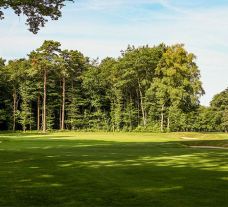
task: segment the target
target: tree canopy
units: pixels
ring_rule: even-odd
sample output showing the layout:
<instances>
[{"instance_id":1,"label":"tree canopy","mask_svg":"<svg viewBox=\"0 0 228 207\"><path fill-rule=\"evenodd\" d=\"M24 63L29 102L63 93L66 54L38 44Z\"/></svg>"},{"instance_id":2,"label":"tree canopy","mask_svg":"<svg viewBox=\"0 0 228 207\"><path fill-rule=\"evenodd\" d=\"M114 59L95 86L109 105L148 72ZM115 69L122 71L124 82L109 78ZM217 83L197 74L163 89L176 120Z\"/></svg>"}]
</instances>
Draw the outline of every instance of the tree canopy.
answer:
<instances>
[{"instance_id":1,"label":"tree canopy","mask_svg":"<svg viewBox=\"0 0 228 207\"><path fill-rule=\"evenodd\" d=\"M30 31L35 34L39 31L40 27L44 27L46 22L47 22L49 17L53 20L57 20L57 19L62 16L61 10L65 5L64 3L68 1L70 2L74 2L74 0L0 0L0 19L4 19L4 14L3 10L11 8L19 17L22 14L26 16L27 18L26 23L29 27Z\"/></svg>"},{"instance_id":2,"label":"tree canopy","mask_svg":"<svg viewBox=\"0 0 228 207\"><path fill-rule=\"evenodd\" d=\"M209 107L200 106L200 98L204 93L200 76L200 71L195 61L196 56L185 49L183 44L169 45L162 44L151 47L147 45L140 47L128 46L126 50L121 51L121 55L117 58L108 57L99 62L99 59L92 60L76 50L61 50L61 43L50 40L43 43L41 47L31 52L26 59L10 60L6 63L4 59L0 57L0 129L9 129L14 131L20 129L25 131L34 129L46 131L54 129L123 131L159 131L163 132L172 131L228 131L228 88L214 96ZM62 16L61 10L67 2L75 2L72 0L0 0L0 20L4 19L4 10L11 9L19 16L24 14L30 31L35 34L44 26L48 19L56 20Z\"/></svg>"},{"instance_id":3,"label":"tree canopy","mask_svg":"<svg viewBox=\"0 0 228 207\"><path fill-rule=\"evenodd\" d=\"M147 45L140 47L129 46L118 58L107 57L102 60L94 60L84 56L81 52L74 50L61 49L61 43L52 40L45 42L38 48L30 53L26 59L12 60L6 62L0 57L0 129L9 130L39 130L43 131L57 129L63 130L110 131L140 131L155 132L160 131L164 132L173 131L228 131L228 107L227 89L215 96L211 102L210 107L200 106L199 99L204 93L200 79L200 71L195 61L195 55L186 51L183 44L178 44L169 46L162 44L151 47Z\"/></svg>"}]
</instances>

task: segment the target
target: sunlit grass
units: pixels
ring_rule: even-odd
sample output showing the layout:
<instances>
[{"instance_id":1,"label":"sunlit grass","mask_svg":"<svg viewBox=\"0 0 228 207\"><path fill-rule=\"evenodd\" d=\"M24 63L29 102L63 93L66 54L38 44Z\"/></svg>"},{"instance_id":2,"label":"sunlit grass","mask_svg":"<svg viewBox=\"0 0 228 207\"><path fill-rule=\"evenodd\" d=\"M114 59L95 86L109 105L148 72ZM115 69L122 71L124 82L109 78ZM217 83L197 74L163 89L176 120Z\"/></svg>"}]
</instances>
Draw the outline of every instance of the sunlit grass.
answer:
<instances>
[{"instance_id":1,"label":"sunlit grass","mask_svg":"<svg viewBox=\"0 0 228 207\"><path fill-rule=\"evenodd\" d=\"M0 140L9 138L11 139L15 138L17 139L24 138L22 139L28 138L51 139L58 139L81 140L102 140L106 141L125 142L153 142L168 141L189 140L193 139L200 140L212 140L221 139L228 140L228 133L191 133L187 132L165 133L136 133L128 132L130 133L122 132L115 133L109 132L57 132L48 132L45 134L32 131L33 132L21 133L22 132L14 133L4 133L0 134Z\"/></svg>"},{"instance_id":2,"label":"sunlit grass","mask_svg":"<svg viewBox=\"0 0 228 207\"><path fill-rule=\"evenodd\" d=\"M33 133L0 134L0 207L27 207L35 206L68 207L73 206L89 207L94 206L101 207L118 206L129 207L136 206L177 207L193 207L197 206L204 207L225 207L228 203L228 157L228 149L197 149L188 147L195 145L207 145L226 146L228 139L228 134L173 133L167 134L135 133L104 133L60 132L43 134L32 132ZM192 141L182 137L198 138Z\"/></svg>"}]
</instances>

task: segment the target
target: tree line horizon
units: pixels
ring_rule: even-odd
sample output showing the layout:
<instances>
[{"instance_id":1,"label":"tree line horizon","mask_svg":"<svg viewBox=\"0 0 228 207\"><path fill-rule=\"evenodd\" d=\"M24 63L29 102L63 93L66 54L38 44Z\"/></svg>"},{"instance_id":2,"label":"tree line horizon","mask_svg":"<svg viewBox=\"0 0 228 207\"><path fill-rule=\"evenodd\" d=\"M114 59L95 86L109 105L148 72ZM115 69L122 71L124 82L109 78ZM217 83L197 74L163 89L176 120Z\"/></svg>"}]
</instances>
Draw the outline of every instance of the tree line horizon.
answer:
<instances>
[{"instance_id":1,"label":"tree line horizon","mask_svg":"<svg viewBox=\"0 0 228 207\"><path fill-rule=\"evenodd\" d=\"M100 61L96 59L90 59L77 50L62 50L59 42L51 40L45 42L38 48L28 54L27 58L6 61L0 57L0 130L36 130L45 132L49 130L72 130L95 131L134 131L157 132L194 131L206 132L213 131L228 131L228 88L213 97L209 107L201 106L199 99L205 93L200 78L200 71L195 61L196 57L193 53L186 51L183 44L177 44L169 46L162 43L151 47L147 45L139 47L129 46L121 54L118 58L108 57Z\"/></svg>"}]
</instances>

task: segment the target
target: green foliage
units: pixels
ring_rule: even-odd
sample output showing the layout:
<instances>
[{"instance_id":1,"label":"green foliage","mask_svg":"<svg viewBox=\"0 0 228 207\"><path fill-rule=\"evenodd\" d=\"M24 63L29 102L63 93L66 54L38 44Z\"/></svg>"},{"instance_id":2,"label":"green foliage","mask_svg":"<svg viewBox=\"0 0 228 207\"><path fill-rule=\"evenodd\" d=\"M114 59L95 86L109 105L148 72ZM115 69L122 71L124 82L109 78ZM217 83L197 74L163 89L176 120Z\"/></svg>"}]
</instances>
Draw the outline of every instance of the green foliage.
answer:
<instances>
[{"instance_id":1,"label":"green foliage","mask_svg":"<svg viewBox=\"0 0 228 207\"><path fill-rule=\"evenodd\" d=\"M0 60L0 128L1 128L3 123L6 122L6 116L7 118L6 112L7 114L4 103L4 99L6 99L4 91L6 91L7 86L3 83L6 81L4 76L5 72L4 70L5 68L5 59L4 61L1 57Z\"/></svg>"},{"instance_id":2,"label":"green foliage","mask_svg":"<svg viewBox=\"0 0 228 207\"><path fill-rule=\"evenodd\" d=\"M26 23L29 27L29 30L35 34L39 31L40 27L44 27L46 22L48 21L47 17L51 18L53 20L57 20L62 15L61 10L64 5L65 7L64 3L68 1L71 2L75 2L72 0L38 0L40 1L34 0L36 1L28 0L0 0L0 20L4 18L4 14L2 10L2 9L6 9L10 8L14 10L15 14L19 16L24 14L27 18Z\"/></svg>"},{"instance_id":3,"label":"green foliage","mask_svg":"<svg viewBox=\"0 0 228 207\"><path fill-rule=\"evenodd\" d=\"M211 102L211 107L214 117L218 118L217 119L217 126L220 126L220 130L225 131L227 132L228 130L228 88L226 89L220 93L214 96L213 100Z\"/></svg>"},{"instance_id":4,"label":"green foliage","mask_svg":"<svg viewBox=\"0 0 228 207\"><path fill-rule=\"evenodd\" d=\"M126 104L123 114L123 119L124 131L131 131L138 125L137 120L137 109L136 109L132 100L130 100L126 102Z\"/></svg>"},{"instance_id":5,"label":"green foliage","mask_svg":"<svg viewBox=\"0 0 228 207\"><path fill-rule=\"evenodd\" d=\"M139 125L136 129L135 127L134 132L149 132L156 133L160 132L160 126L158 122L150 122L150 124L148 124L148 125L144 127L145 126Z\"/></svg>"},{"instance_id":6,"label":"green foliage","mask_svg":"<svg viewBox=\"0 0 228 207\"><path fill-rule=\"evenodd\" d=\"M166 50L163 55L157 66L155 73L156 77L152 83L150 91L153 94L148 94L153 97L157 100L157 106L162 109L160 110L161 116L161 130L163 131L164 123L169 131L173 123L175 128L177 127L183 129L183 123L177 124L175 119L178 118L171 115L176 113L180 115L183 113L191 111L199 105L199 98L204 92L201 84L200 77L200 73L196 64L194 61L195 57L192 53L188 53L184 48L183 45L174 45ZM180 121L183 122L183 120Z\"/></svg>"},{"instance_id":7,"label":"green foliage","mask_svg":"<svg viewBox=\"0 0 228 207\"><path fill-rule=\"evenodd\" d=\"M29 126L29 129L32 129L32 127L34 124L34 119L32 111L32 105L31 107L32 101L33 100L34 100L33 94L31 92L32 88L30 87L31 85L31 81L26 80L22 82L19 89L20 96L22 100L20 105L21 109L19 113L19 122L22 126L23 131L26 131L28 126Z\"/></svg>"},{"instance_id":8,"label":"green foliage","mask_svg":"<svg viewBox=\"0 0 228 207\"><path fill-rule=\"evenodd\" d=\"M162 44L153 47L145 46L137 48L130 46L116 59L109 57L102 60L91 60L76 50L60 50L60 42L50 41L45 41L42 46L29 54L27 59L11 60L6 65L4 60L0 58L0 128L17 130L42 129L43 131L57 129L96 131L119 131L165 132L188 131L228 131L227 107L228 103L227 90L215 96L210 107L203 107L199 105L199 99L204 93L200 79L200 72L195 62L195 55L187 52L181 44L170 46Z\"/></svg>"}]
</instances>

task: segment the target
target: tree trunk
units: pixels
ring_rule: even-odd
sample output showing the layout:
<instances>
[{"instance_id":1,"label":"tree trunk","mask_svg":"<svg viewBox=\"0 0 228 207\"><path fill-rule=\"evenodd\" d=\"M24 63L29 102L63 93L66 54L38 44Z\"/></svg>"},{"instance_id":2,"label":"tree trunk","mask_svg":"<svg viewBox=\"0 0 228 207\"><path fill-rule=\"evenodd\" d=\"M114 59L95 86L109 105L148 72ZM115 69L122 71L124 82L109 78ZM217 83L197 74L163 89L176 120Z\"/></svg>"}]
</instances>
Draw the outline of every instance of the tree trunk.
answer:
<instances>
[{"instance_id":1,"label":"tree trunk","mask_svg":"<svg viewBox=\"0 0 228 207\"><path fill-rule=\"evenodd\" d=\"M62 123L61 125L62 121L62 106L60 104L59 113L59 127L61 130Z\"/></svg>"},{"instance_id":2,"label":"tree trunk","mask_svg":"<svg viewBox=\"0 0 228 207\"><path fill-rule=\"evenodd\" d=\"M161 114L161 122L160 126L161 132L164 132L164 104L162 105Z\"/></svg>"},{"instance_id":3,"label":"tree trunk","mask_svg":"<svg viewBox=\"0 0 228 207\"><path fill-rule=\"evenodd\" d=\"M37 104L37 129L39 132L40 128L40 95L38 91Z\"/></svg>"},{"instance_id":4,"label":"tree trunk","mask_svg":"<svg viewBox=\"0 0 228 207\"><path fill-rule=\"evenodd\" d=\"M72 105L74 104L72 104L74 101L73 94L76 95L73 93L74 89L74 83L72 79L71 84L71 88L72 92L70 96L71 102L71 111L73 111L73 107L76 107ZM72 122L74 122L73 119L72 113L70 116L71 130L75 130L75 124Z\"/></svg>"},{"instance_id":5,"label":"tree trunk","mask_svg":"<svg viewBox=\"0 0 228 207\"><path fill-rule=\"evenodd\" d=\"M143 97L141 89L141 86L139 80L138 81L139 91L141 107L142 114L143 118L142 116L143 120L143 126L146 126L146 117L144 105L143 101Z\"/></svg>"},{"instance_id":6,"label":"tree trunk","mask_svg":"<svg viewBox=\"0 0 228 207\"><path fill-rule=\"evenodd\" d=\"M26 125L24 123L23 127L23 131L25 134L26 130Z\"/></svg>"},{"instance_id":7,"label":"tree trunk","mask_svg":"<svg viewBox=\"0 0 228 207\"><path fill-rule=\"evenodd\" d=\"M31 132L32 128L32 104L30 102L30 115L29 119L30 117L29 125L29 129Z\"/></svg>"},{"instance_id":8,"label":"tree trunk","mask_svg":"<svg viewBox=\"0 0 228 207\"><path fill-rule=\"evenodd\" d=\"M64 130L65 124L65 87L66 81L65 76L62 81L62 85L63 83L62 88L62 117L61 126L61 130Z\"/></svg>"},{"instance_id":9,"label":"tree trunk","mask_svg":"<svg viewBox=\"0 0 228 207\"><path fill-rule=\"evenodd\" d=\"M46 130L46 93L47 79L47 71L45 68L44 73L44 86L43 90L44 88L43 101L43 131L45 134Z\"/></svg>"},{"instance_id":10,"label":"tree trunk","mask_svg":"<svg viewBox=\"0 0 228 207\"><path fill-rule=\"evenodd\" d=\"M170 119L168 115L167 122L167 132L171 131L170 130Z\"/></svg>"},{"instance_id":11,"label":"tree trunk","mask_svg":"<svg viewBox=\"0 0 228 207\"><path fill-rule=\"evenodd\" d=\"M137 106L137 117L138 127L140 124L140 103L139 99L141 99L139 97L138 90L136 90L137 98L137 102L136 100L137 104L136 102Z\"/></svg>"},{"instance_id":12,"label":"tree trunk","mask_svg":"<svg viewBox=\"0 0 228 207\"><path fill-rule=\"evenodd\" d=\"M61 129L62 123L61 125L62 121L62 106L60 103L59 112L59 129ZM62 87L61 82L63 81L60 81L60 90Z\"/></svg>"},{"instance_id":13,"label":"tree trunk","mask_svg":"<svg viewBox=\"0 0 228 207\"><path fill-rule=\"evenodd\" d=\"M129 113L130 121L130 130L131 132L133 127L132 120L132 99L130 94L130 99L129 103L130 107L130 115Z\"/></svg>"},{"instance_id":14,"label":"tree trunk","mask_svg":"<svg viewBox=\"0 0 228 207\"><path fill-rule=\"evenodd\" d=\"M16 115L17 105L16 107L17 103L17 97L16 90L14 90L13 95L13 131L15 131L16 125Z\"/></svg>"}]
</instances>

